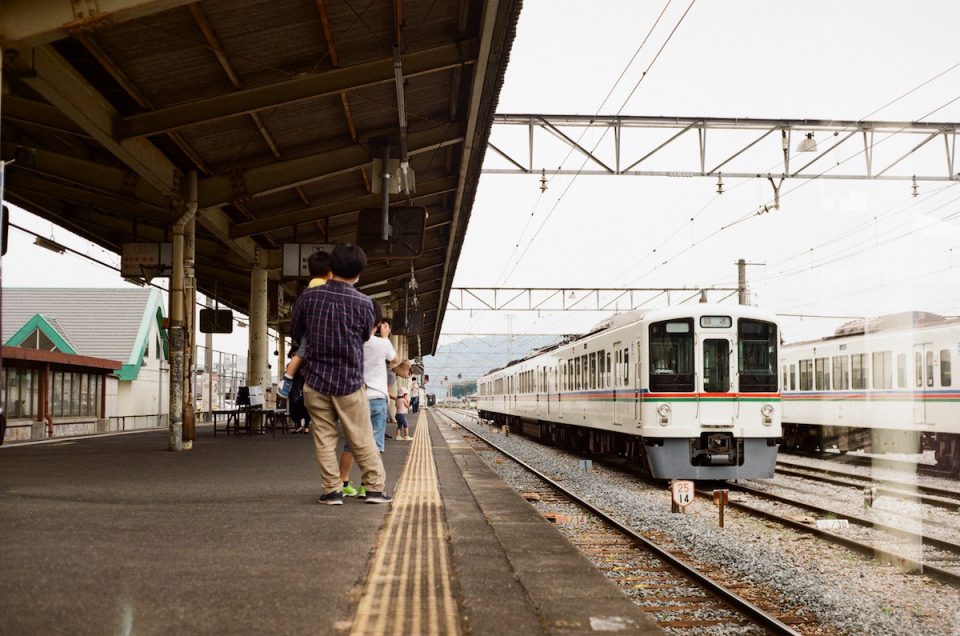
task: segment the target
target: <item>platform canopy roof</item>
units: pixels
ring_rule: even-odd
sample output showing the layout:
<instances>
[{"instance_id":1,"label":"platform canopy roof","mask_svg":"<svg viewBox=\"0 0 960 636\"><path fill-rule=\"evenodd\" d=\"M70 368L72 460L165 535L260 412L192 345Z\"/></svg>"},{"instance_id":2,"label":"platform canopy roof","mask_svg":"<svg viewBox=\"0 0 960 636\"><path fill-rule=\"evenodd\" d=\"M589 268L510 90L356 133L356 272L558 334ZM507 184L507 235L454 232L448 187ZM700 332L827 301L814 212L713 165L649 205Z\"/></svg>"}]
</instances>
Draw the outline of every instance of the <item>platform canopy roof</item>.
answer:
<instances>
[{"instance_id":1,"label":"platform canopy roof","mask_svg":"<svg viewBox=\"0 0 960 636\"><path fill-rule=\"evenodd\" d=\"M479 178L481 164L519 13L520 0L77 0L66 1L4 0L0 7L0 42L3 48L2 159L8 162L5 197L10 201L117 253L125 242L169 242L173 225L182 213L189 172L198 176L196 263L199 290L242 312L249 310L252 267L268 267L271 279L283 285L288 303L301 291L298 283L280 280L283 244L355 242L359 210L381 206L381 196L374 193L372 161L390 144L392 159L408 158L415 177L415 191L391 195L391 205L424 205L428 211L423 254L413 260L373 260L357 286L398 311L410 306L415 294L423 320L419 337L410 337L411 355L434 352ZM282 310L270 317L282 325Z\"/></svg>"}]
</instances>

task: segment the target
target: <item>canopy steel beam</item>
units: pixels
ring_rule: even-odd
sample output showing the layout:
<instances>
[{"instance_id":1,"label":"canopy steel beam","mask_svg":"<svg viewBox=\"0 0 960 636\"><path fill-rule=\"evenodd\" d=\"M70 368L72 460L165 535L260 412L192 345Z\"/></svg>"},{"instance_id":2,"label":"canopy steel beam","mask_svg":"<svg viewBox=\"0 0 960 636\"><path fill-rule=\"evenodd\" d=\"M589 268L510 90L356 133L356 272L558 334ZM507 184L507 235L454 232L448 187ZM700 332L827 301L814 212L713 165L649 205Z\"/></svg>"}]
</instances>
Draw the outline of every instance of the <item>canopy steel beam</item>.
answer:
<instances>
[{"instance_id":1,"label":"canopy steel beam","mask_svg":"<svg viewBox=\"0 0 960 636\"><path fill-rule=\"evenodd\" d=\"M117 141L113 136L113 125L119 118L119 112L58 53L50 46L18 48L13 68L22 73L22 81L35 90L112 154L144 180L173 206L176 201L182 200L181 185L181 173L165 155L148 140L138 139ZM262 266L266 258L257 244L250 238L230 238L232 222L218 205L202 205L203 209L198 212L198 218L203 225L248 262ZM120 177L121 183L127 178L125 171L107 168ZM10 188L16 188L16 179L11 179Z\"/></svg>"},{"instance_id":2,"label":"canopy steel beam","mask_svg":"<svg viewBox=\"0 0 960 636\"><path fill-rule=\"evenodd\" d=\"M452 288L447 303L447 310L478 311L589 311L596 312L625 311L635 309L647 303L654 298L665 293L669 296L670 291L694 292L698 296L701 292L714 291L737 292L737 287L686 287L626 288Z\"/></svg>"},{"instance_id":3,"label":"canopy steel beam","mask_svg":"<svg viewBox=\"0 0 960 636\"><path fill-rule=\"evenodd\" d=\"M334 69L317 74L265 86L237 91L226 95L195 101L124 118L117 123L116 134L121 139L149 136L234 116L244 115L268 108L370 86L394 81L393 61L392 57L372 62ZM473 39L454 45L446 45L406 54L402 57L406 77L436 72L475 62L478 45Z\"/></svg>"},{"instance_id":4,"label":"canopy steel beam","mask_svg":"<svg viewBox=\"0 0 960 636\"><path fill-rule=\"evenodd\" d=\"M371 158L366 149L358 145L305 157L277 162L249 170L239 175L210 177L199 184L200 207L215 207L231 203L239 199L261 196L293 188L358 169L369 164ZM463 125L450 125L433 127L408 135L409 155L414 155L463 142Z\"/></svg>"},{"instance_id":5,"label":"canopy steel beam","mask_svg":"<svg viewBox=\"0 0 960 636\"><path fill-rule=\"evenodd\" d=\"M251 221L236 224L233 230L233 236L238 237L256 235L282 227L295 225L355 212L365 208L376 207L381 203L381 194L370 194L365 196L306 208ZM417 184L417 193L412 197L412 201L453 191L457 186L455 178L445 178ZM390 199L396 202L407 201L407 196L398 194Z\"/></svg>"},{"instance_id":6,"label":"canopy steel beam","mask_svg":"<svg viewBox=\"0 0 960 636\"><path fill-rule=\"evenodd\" d=\"M13 41L36 45L52 42L78 32L88 32L100 26L115 25L119 23L144 17L190 3L197 0L99 0L91 1L77 0L54 2L34 0L4 0L0 6L0 41L4 46Z\"/></svg>"},{"instance_id":7,"label":"canopy steel beam","mask_svg":"<svg viewBox=\"0 0 960 636\"><path fill-rule=\"evenodd\" d=\"M608 175L683 177L781 178L796 178L943 181L960 181L954 161L955 138L960 126L958 122L925 122L699 117L552 115L540 114L496 114L494 118L494 130L488 147L506 162L489 162L482 172L490 174ZM890 175L889 170L938 137L943 137L945 144L945 170L940 172L929 167L923 172ZM558 166L548 158L539 159L543 165L535 163L535 143L544 132L600 167L585 165ZM820 143L830 146L798 170L790 171L791 141L807 133L822 133ZM645 168L644 163L664 149L677 144L690 130L696 133L696 151L686 159L676 159L679 153L674 153L667 168ZM720 170L777 131L781 132L781 143L769 145L757 170L735 167L731 170ZM724 148L724 154L713 160L713 167L708 169L708 131L754 132L733 143L734 149ZM873 169L874 150L890 139L909 140L909 147L878 172ZM626 130L651 130L674 131L664 142L624 138ZM587 149L572 132L587 128L599 130L604 134L593 148ZM517 136L509 152L495 132L510 127L524 127L529 134ZM850 152L843 162L820 169L814 164L833 150ZM863 133L863 143L843 144L858 132ZM612 166L601 159L608 156L616 158ZM683 146L681 157L689 153L688 146ZM864 160L846 161L861 154Z\"/></svg>"}]
</instances>

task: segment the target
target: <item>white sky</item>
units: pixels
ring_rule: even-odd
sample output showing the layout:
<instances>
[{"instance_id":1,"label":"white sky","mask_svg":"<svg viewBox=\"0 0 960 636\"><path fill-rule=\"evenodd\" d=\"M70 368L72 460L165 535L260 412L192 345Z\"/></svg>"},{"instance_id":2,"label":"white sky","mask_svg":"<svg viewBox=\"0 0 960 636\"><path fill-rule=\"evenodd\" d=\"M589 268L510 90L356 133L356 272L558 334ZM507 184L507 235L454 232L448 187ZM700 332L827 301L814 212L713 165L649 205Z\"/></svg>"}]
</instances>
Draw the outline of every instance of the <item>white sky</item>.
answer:
<instances>
[{"instance_id":1,"label":"white sky","mask_svg":"<svg viewBox=\"0 0 960 636\"><path fill-rule=\"evenodd\" d=\"M483 175L481 181L455 280L457 286L575 287L736 285L736 259L767 264L747 268L753 303L781 313L850 316L917 310L960 315L960 217L946 218L960 210L960 187L940 191L945 184L920 183L921 197L911 198L909 182L813 181L783 198L781 209L743 222L706 240L713 232L770 201L772 190L765 180L725 180L727 193L717 198L713 178L556 177L541 198L538 176ZM600 105L667 1L526 0L497 112L607 114L699 116L848 119L915 120L960 95L960 66L880 112L875 110L960 61L960 42L955 33L960 17L960 4L948 1L738 1L697 0L630 100L623 103L690 2L673 0L645 47L603 109ZM4 260L3 283L7 286L115 287L124 285L118 274L74 256L59 256L32 245L32 238L12 230L10 252ZM585 313L471 312L447 311L444 333L513 331L517 333L570 333L584 330L603 316ZM16 209L12 220L103 260L116 262L118 258ZM783 318L783 332L788 341L829 334L842 320ZM231 336L216 336L215 348L245 354L247 337L242 329ZM943 165L943 144L936 140L936 152L905 160L902 170L918 170L934 159ZM960 100L930 116L929 121L959 121ZM563 166L578 169L583 159L573 154ZM744 159L755 170L772 167ZM801 183L787 180L783 192Z\"/></svg>"},{"instance_id":2,"label":"white sky","mask_svg":"<svg viewBox=\"0 0 960 636\"><path fill-rule=\"evenodd\" d=\"M573 287L736 285L736 259L767 264L747 269L754 303L781 313L852 316L915 310L960 314L960 249L960 218L942 220L960 209L960 189L940 190L946 183L920 183L920 197L910 197L910 182L815 181L782 198L781 209L702 239L771 200L772 190L766 180L725 180L726 195L715 196L716 179L589 176L557 176L540 198L539 177L484 174L457 273L456 286ZM645 47L603 109L599 107L666 2L525 2L498 113L564 113L650 115L847 119L916 120L960 95L960 67L879 112L872 112L960 61L960 43L954 35L960 8L956 2L873 2L697 1L630 100L623 103L690 2L673 1ZM444 332L506 331L509 319L515 332L578 332L597 322L599 315L583 313L548 314L447 311ZM784 318L783 331L788 341L829 334L842 320ZM931 160L943 171L944 144L936 139L928 154L905 160L897 169L909 174ZM926 121L959 121L960 100L930 116ZM575 153L562 165L577 170L584 160ZM759 172L774 167L754 159L743 162ZM695 159L695 136L689 136L688 155ZM787 180L782 193L800 184L801 180ZM487 166L499 161L488 151ZM717 163L728 155L716 149ZM876 163L885 166L878 146ZM690 294L674 294L674 303ZM592 148L597 136L583 143Z\"/></svg>"}]
</instances>

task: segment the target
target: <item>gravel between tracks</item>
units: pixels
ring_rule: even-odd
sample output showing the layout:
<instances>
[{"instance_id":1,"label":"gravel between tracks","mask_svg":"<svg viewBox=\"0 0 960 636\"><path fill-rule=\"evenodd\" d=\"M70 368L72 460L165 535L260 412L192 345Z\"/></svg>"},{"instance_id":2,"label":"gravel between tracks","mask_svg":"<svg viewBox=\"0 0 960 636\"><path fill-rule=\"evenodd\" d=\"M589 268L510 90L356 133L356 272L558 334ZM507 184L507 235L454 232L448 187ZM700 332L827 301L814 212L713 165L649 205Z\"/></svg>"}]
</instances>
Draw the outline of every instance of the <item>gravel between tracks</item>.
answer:
<instances>
[{"instance_id":1,"label":"gravel between tracks","mask_svg":"<svg viewBox=\"0 0 960 636\"><path fill-rule=\"evenodd\" d=\"M682 515L669 513L669 492L639 483L627 476L595 464L590 472L581 468L579 458L517 436L504 436L493 428L472 422L468 425L475 434L491 440L644 535L650 532L669 537L680 550L696 559L721 565L726 571L747 581L770 587L793 601L793 607L782 607L784 612L803 610L814 612L820 621L845 634L879 636L896 635L960 635L960 590L917 575L904 574L894 567L867 559L815 538L728 509L724 530L717 527L716 507L700 498ZM489 463L510 484L522 489L525 483L521 470L509 463ZM458 422L467 418L457 415Z\"/></svg>"}]
</instances>

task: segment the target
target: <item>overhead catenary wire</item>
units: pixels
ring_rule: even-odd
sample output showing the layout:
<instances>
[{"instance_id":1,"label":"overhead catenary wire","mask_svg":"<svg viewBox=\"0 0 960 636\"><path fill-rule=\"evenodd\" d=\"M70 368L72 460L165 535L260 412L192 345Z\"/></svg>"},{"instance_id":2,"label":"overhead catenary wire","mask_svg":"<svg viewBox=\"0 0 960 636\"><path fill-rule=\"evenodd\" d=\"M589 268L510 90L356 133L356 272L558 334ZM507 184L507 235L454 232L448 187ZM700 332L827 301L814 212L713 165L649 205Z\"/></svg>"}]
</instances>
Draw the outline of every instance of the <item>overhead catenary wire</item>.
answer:
<instances>
[{"instance_id":1,"label":"overhead catenary wire","mask_svg":"<svg viewBox=\"0 0 960 636\"><path fill-rule=\"evenodd\" d=\"M540 233L552 217L557 208L585 167L590 157L586 157L559 196L528 242L509 273L502 281L506 282L519 265ZM636 91L641 83L655 64L697 0L692 0L674 26L663 43L634 86L618 110L617 115L621 113ZM591 149L591 154L595 151L606 135L610 128L606 128L598 140Z\"/></svg>"},{"instance_id":2,"label":"overhead catenary wire","mask_svg":"<svg viewBox=\"0 0 960 636\"><path fill-rule=\"evenodd\" d=\"M771 211L772 209L768 203L739 217L714 231L704 238L688 246L633 280L630 284L649 275L661 267L665 266L694 248L703 244L727 229L748 221ZM868 150L872 151L876 147L907 127L903 126L900 130L890 134L878 141L874 141L867 147L858 151L816 175L797 177L803 179L802 183L778 195L781 201L790 194L815 181L837 167L861 155ZM959 95L913 121L920 121L960 100ZM951 69L956 68L960 63L951 67Z\"/></svg>"},{"instance_id":3,"label":"overhead catenary wire","mask_svg":"<svg viewBox=\"0 0 960 636\"><path fill-rule=\"evenodd\" d=\"M643 49L672 2L672 0L668 0L638 47L615 81L593 116L598 116L614 92ZM540 192L510 255L497 279L499 285L505 278L506 271L509 267L517 250L524 237L547 190L557 175L552 174ZM570 146L560 165L564 165L574 151L574 146ZM589 129L585 127L576 140L576 146L580 146L582 139L587 133Z\"/></svg>"}]
</instances>

